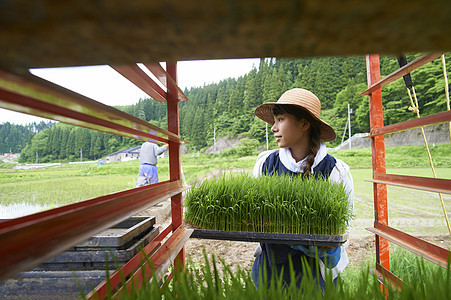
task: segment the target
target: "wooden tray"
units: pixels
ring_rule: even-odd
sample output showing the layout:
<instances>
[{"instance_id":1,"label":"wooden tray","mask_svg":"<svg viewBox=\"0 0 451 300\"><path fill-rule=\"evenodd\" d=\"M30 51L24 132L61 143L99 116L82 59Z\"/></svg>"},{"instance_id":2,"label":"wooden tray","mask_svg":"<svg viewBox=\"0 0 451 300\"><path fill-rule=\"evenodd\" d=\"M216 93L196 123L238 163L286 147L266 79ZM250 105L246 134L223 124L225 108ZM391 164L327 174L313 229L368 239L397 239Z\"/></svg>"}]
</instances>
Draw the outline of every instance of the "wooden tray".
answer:
<instances>
[{"instance_id":1,"label":"wooden tray","mask_svg":"<svg viewBox=\"0 0 451 300\"><path fill-rule=\"evenodd\" d=\"M228 240L237 241L256 242L265 243L282 244L328 246L336 247L346 242L349 236L348 232L342 235L322 235L300 234L272 233L253 232L233 231L225 231L202 229L194 229L194 231L190 238L214 239L219 240Z\"/></svg>"}]
</instances>

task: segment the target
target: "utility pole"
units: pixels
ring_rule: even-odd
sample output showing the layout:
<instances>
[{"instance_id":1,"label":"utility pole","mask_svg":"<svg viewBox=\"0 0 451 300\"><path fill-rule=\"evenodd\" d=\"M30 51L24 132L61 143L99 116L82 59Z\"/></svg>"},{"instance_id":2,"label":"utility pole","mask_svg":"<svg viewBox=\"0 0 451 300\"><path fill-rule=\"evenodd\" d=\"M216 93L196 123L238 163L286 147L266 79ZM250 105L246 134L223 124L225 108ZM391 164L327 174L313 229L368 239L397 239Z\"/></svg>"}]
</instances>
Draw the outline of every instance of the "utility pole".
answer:
<instances>
[{"instance_id":1,"label":"utility pole","mask_svg":"<svg viewBox=\"0 0 451 300\"><path fill-rule=\"evenodd\" d=\"M36 165L38 162L38 151L36 151Z\"/></svg>"},{"instance_id":2,"label":"utility pole","mask_svg":"<svg viewBox=\"0 0 451 300\"><path fill-rule=\"evenodd\" d=\"M348 120L345 125L345 128L343 133L342 140L340 145L343 144L347 128L348 124Z\"/></svg>"},{"instance_id":3,"label":"utility pole","mask_svg":"<svg viewBox=\"0 0 451 300\"><path fill-rule=\"evenodd\" d=\"M348 125L349 135L349 149L353 148L352 147L351 136L351 126L350 115L352 112L352 108L351 110L350 105L348 102L348 119L349 127Z\"/></svg>"},{"instance_id":4,"label":"utility pole","mask_svg":"<svg viewBox=\"0 0 451 300\"><path fill-rule=\"evenodd\" d=\"M214 149L213 153L216 153L216 138L215 127L214 129Z\"/></svg>"},{"instance_id":5,"label":"utility pole","mask_svg":"<svg viewBox=\"0 0 451 300\"><path fill-rule=\"evenodd\" d=\"M82 162L82 148L80 148L80 162Z\"/></svg>"},{"instance_id":6,"label":"utility pole","mask_svg":"<svg viewBox=\"0 0 451 300\"><path fill-rule=\"evenodd\" d=\"M269 150L268 137L268 123L265 122L266 128L266 150Z\"/></svg>"}]
</instances>

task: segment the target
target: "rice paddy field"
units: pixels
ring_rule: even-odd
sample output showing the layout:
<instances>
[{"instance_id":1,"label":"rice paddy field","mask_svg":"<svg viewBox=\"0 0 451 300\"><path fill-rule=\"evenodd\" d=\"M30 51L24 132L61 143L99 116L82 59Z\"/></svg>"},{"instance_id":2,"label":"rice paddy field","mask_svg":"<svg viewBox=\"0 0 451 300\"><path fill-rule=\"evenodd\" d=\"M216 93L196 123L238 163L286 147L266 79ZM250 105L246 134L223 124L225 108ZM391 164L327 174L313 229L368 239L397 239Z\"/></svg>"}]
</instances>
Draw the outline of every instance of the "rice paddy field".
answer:
<instances>
[{"instance_id":1,"label":"rice paddy field","mask_svg":"<svg viewBox=\"0 0 451 300\"><path fill-rule=\"evenodd\" d=\"M29 165L27 169L10 169L12 164L8 163L8 168L0 168L0 218L18 217L30 212L32 206L34 212L69 204L116 192L134 188L136 183L139 166L139 160L124 162L114 162L104 165L99 165L95 162L79 164L63 164L59 166ZM211 155L202 155L198 156L182 155L183 180L189 185L199 180L205 175L218 169L248 169L252 167L255 161L255 157L246 157L242 158L230 157L225 158ZM169 173L168 158L161 158L158 163L159 181L169 180Z\"/></svg>"},{"instance_id":2,"label":"rice paddy field","mask_svg":"<svg viewBox=\"0 0 451 300\"><path fill-rule=\"evenodd\" d=\"M28 213L52 208L132 188L135 186L140 162L136 161L115 162L104 165L94 163L80 164L63 164L59 166L48 167L32 166L28 169L0 169L0 219L20 216ZM390 186L388 186L389 212L390 226L418 235L439 234L447 235L447 230L439 196L435 193ZM371 227L374 219L372 183L365 181L371 178L371 149L353 149L330 153L350 165L355 187L354 212L355 217L351 224L353 234L368 234L364 227ZM181 155L183 178L187 185L192 185L222 170L239 170L249 173L255 162L256 156L240 157L222 157L218 155L188 155ZM424 157L424 147L412 146L408 152L406 147L388 147L386 152L388 173L432 177L432 173L427 161ZM433 159L439 162L436 171L439 178L451 178L451 145L436 145L432 150ZM169 175L168 158L161 158L158 163L159 177L160 181L168 180ZM443 194L446 211L451 212L451 195ZM415 160L415 168L411 166Z\"/></svg>"}]
</instances>

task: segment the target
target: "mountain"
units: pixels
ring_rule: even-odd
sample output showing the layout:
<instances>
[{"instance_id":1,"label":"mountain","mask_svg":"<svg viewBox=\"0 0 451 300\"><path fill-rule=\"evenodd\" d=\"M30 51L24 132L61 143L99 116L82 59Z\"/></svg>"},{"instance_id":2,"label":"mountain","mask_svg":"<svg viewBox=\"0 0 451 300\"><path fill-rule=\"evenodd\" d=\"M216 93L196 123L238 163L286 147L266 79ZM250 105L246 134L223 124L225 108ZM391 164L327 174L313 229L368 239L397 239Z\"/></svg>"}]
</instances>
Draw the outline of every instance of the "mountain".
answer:
<instances>
[{"instance_id":1,"label":"mountain","mask_svg":"<svg viewBox=\"0 0 451 300\"><path fill-rule=\"evenodd\" d=\"M258 68L254 68L247 74L236 79L229 78L217 83L184 90L189 100L180 104L180 129L182 138L190 142L189 146L194 150L200 150L213 144L214 136L245 136L265 144L265 123L253 115L253 110L262 103L277 101L278 97L286 90L297 87L308 89L318 96L322 104L321 117L335 129L339 138L328 145L334 147L339 143L344 133L348 112L348 103L352 109L351 120L353 133L369 132L369 109L367 96L359 96L366 88L366 64L364 56L328 57L293 59L261 59ZM23 152L21 161L35 161L37 151L41 162L57 160L72 160L78 158L81 150L85 159L95 159L117 150L140 145L139 141L62 124L53 124L48 128L38 131L19 127L8 123L0 125L0 137L3 141L0 147L0 152L9 152L9 147L14 152ZM446 110L446 104L444 88L445 83L441 60L437 59L412 73L412 78L418 98L421 116ZM403 79L400 79L382 89L384 105L384 119L386 125L416 117L409 109L410 102ZM167 130L166 104L151 99L142 99L136 104L117 108ZM381 56L381 72L383 77L399 68L396 57ZM420 54L411 54L406 56L408 61L415 59ZM445 58L451 59L448 53Z\"/></svg>"}]
</instances>

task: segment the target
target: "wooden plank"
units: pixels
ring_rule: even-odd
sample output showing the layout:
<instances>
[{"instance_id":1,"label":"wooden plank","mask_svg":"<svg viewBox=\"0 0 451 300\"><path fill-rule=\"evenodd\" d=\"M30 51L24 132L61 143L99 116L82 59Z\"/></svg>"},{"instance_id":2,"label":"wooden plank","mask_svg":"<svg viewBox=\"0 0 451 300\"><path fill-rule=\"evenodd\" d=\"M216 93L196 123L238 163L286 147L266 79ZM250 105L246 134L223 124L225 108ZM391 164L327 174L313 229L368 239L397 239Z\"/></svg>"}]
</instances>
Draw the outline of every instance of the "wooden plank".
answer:
<instances>
[{"instance_id":1,"label":"wooden plank","mask_svg":"<svg viewBox=\"0 0 451 300\"><path fill-rule=\"evenodd\" d=\"M148 207L159 203L174 195L179 194L187 189L179 180L172 182L163 182L108 195L19 218L6 221L0 223L0 239L2 243L0 250L0 279L5 279L22 271L29 269L74 246L97 233L110 227L126 219Z\"/></svg>"},{"instance_id":2,"label":"wooden plank","mask_svg":"<svg viewBox=\"0 0 451 300\"><path fill-rule=\"evenodd\" d=\"M413 61L402 67L397 70L389 75L380 80L376 82L371 84L369 88L359 95L369 95L375 91L396 80L400 78L418 68L429 62L433 61L435 59L440 57L444 53L426 53Z\"/></svg>"},{"instance_id":3,"label":"wooden plank","mask_svg":"<svg viewBox=\"0 0 451 300\"><path fill-rule=\"evenodd\" d=\"M451 179L433 178L424 177L401 175L373 173L373 180L365 180L365 181L377 183L381 184L385 184L403 187L416 189L434 192L451 194Z\"/></svg>"},{"instance_id":4,"label":"wooden plank","mask_svg":"<svg viewBox=\"0 0 451 300\"><path fill-rule=\"evenodd\" d=\"M451 258L451 251L445 249L423 240L388 226L380 223L375 222L375 227L371 228L366 228L367 230L392 242L437 264L447 269L448 263L448 259Z\"/></svg>"}]
</instances>

